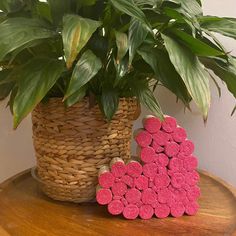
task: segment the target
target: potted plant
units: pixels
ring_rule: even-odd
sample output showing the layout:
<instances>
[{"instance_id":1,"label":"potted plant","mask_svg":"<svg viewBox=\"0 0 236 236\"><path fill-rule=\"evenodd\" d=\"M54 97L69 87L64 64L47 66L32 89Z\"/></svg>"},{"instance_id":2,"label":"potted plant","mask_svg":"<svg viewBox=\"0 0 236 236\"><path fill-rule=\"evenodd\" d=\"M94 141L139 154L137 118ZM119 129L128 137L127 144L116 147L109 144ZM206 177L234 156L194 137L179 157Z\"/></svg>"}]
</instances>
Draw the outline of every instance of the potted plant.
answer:
<instances>
[{"instance_id":1,"label":"potted plant","mask_svg":"<svg viewBox=\"0 0 236 236\"><path fill-rule=\"evenodd\" d=\"M158 85L163 85L175 94L187 108L192 100L196 103L206 121L210 102L209 80L213 79L218 87L209 70L222 79L232 94L236 96L236 60L224 48L211 32L216 32L236 39L236 19L224 18L203 15L200 0L91 0L49 0L45 1L33 0L1 0L0 5L0 99L10 98L8 104L14 116L14 129L32 111L33 137L37 160L37 176L45 193L56 199L78 202L90 200L94 197L97 171L99 167L114 157L130 157L130 145L132 122L139 113L138 106L139 102L148 107L152 113L163 119L162 111L152 93Z\"/></svg>"}]
</instances>

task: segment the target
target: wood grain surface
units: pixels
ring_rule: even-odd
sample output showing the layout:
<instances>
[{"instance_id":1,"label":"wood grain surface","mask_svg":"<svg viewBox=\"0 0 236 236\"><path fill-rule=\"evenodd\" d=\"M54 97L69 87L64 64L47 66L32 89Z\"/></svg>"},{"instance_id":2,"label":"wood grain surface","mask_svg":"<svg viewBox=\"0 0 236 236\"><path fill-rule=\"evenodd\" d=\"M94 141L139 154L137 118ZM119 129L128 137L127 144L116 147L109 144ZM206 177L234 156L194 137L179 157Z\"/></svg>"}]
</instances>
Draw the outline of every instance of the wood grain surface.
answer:
<instances>
[{"instance_id":1,"label":"wood grain surface","mask_svg":"<svg viewBox=\"0 0 236 236\"><path fill-rule=\"evenodd\" d=\"M205 172L201 171L201 179L200 184L202 195L199 201L201 209L196 216L185 216L177 219L170 217L162 220L155 218L147 221L139 219L134 221L125 220L121 217L113 217L108 214L106 208L99 206L95 203L77 204L65 203L54 201L46 197L40 190L36 182L31 176L28 170L12 178L0 185L0 236L85 236L89 235L116 236L139 236L174 235L205 236L210 235L214 236L221 235L236 235L236 194L235 189L231 188L223 181Z\"/></svg>"}]
</instances>

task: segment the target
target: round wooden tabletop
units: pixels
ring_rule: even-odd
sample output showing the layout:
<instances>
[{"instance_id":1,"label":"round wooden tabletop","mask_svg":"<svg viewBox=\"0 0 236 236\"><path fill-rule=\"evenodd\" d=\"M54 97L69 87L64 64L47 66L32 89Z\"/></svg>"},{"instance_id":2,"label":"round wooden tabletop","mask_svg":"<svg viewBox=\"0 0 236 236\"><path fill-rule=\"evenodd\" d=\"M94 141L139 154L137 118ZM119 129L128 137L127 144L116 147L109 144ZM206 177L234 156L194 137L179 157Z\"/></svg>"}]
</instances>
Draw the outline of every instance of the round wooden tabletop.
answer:
<instances>
[{"instance_id":1,"label":"round wooden tabletop","mask_svg":"<svg viewBox=\"0 0 236 236\"><path fill-rule=\"evenodd\" d=\"M153 218L147 221L139 219L132 221L125 220L121 217L113 217L108 214L106 208L93 203L79 204L65 203L54 201L46 197L40 190L36 182L31 176L29 171L25 171L0 185L0 235L3 236L63 236L84 236L89 235L116 236L120 235L124 236L135 235L153 236L158 235L205 235L210 235L214 236L221 235L236 235L236 194L232 188L219 179L212 176L205 172L201 172L201 179L200 184L202 195L199 201L201 208L199 212L196 216L184 216L180 218L173 218L161 219Z\"/></svg>"}]
</instances>

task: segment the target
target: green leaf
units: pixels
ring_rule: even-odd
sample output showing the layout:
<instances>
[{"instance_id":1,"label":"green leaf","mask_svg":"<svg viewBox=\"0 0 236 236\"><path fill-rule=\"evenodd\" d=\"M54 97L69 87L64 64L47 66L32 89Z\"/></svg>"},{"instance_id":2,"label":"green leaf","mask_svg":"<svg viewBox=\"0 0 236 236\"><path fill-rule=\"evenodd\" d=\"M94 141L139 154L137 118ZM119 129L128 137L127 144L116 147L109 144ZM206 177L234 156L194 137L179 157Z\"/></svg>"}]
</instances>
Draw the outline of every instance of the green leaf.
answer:
<instances>
[{"instance_id":1,"label":"green leaf","mask_svg":"<svg viewBox=\"0 0 236 236\"><path fill-rule=\"evenodd\" d=\"M83 86L89 82L98 72L101 69L102 65L101 61L92 51L88 50L84 52L74 68L72 76L67 90L64 99L68 98L70 96L76 92Z\"/></svg>"},{"instance_id":2,"label":"green leaf","mask_svg":"<svg viewBox=\"0 0 236 236\"><path fill-rule=\"evenodd\" d=\"M42 39L51 38L55 36L55 32L49 29L48 25L47 25L42 21L37 19L19 18L9 18L1 23L0 24L0 60L3 60L6 55L11 52L29 43L36 42L40 39Z\"/></svg>"},{"instance_id":3,"label":"green leaf","mask_svg":"<svg viewBox=\"0 0 236 236\"><path fill-rule=\"evenodd\" d=\"M145 15L142 10L137 7L138 6L134 4L133 1L121 0L110 0L114 7L118 10L134 18L135 18L147 26L149 26L149 23L148 23L146 18Z\"/></svg>"},{"instance_id":4,"label":"green leaf","mask_svg":"<svg viewBox=\"0 0 236 236\"><path fill-rule=\"evenodd\" d=\"M121 32L116 31L115 33L116 39L117 48L118 48L117 56L116 61L117 59L117 64L119 64L121 59L124 57L128 50L128 38L126 34Z\"/></svg>"},{"instance_id":5,"label":"green leaf","mask_svg":"<svg viewBox=\"0 0 236 236\"><path fill-rule=\"evenodd\" d=\"M2 100L6 98L10 93L14 85L14 82L10 80L8 80L8 77L11 72L11 70L2 70L4 71L0 71L0 100Z\"/></svg>"},{"instance_id":6,"label":"green leaf","mask_svg":"<svg viewBox=\"0 0 236 236\"><path fill-rule=\"evenodd\" d=\"M229 37L236 39L236 19L234 18L222 18L214 16L203 16L205 17L200 17L199 20L201 24L201 27L210 31L216 32Z\"/></svg>"},{"instance_id":7,"label":"green leaf","mask_svg":"<svg viewBox=\"0 0 236 236\"><path fill-rule=\"evenodd\" d=\"M22 0L1 0L0 3L0 10L4 11L2 12L10 13L18 11L24 6L24 1Z\"/></svg>"},{"instance_id":8,"label":"green leaf","mask_svg":"<svg viewBox=\"0 0 236 236\"><path fill-rule=\"evenodd\" d=\"M133 19L132 18L131 24L129 29L129 33L128 37L129 41L129 64L131 64L135 55L136 52L140 45L143 43L147 36L148 32L146 28L144 27L142 23L137 20Z\"/></svg>"},{"instance_id":9,"label":"green leaf","mask_svg":"<svg viewBox=\"0 0 236 236\"><path fill-rule=\"evenodd\" d=\"M60 26L63 20L63 16L66 14L69 14L71 11L71 1L67 0L47 0L48 4L49 3L51 11L51 14L54 24L58 26L59 24Z\"/></svg>"},{"instance_id":10,"label":"green leaf","mask_svg":"<svg viewBox=\"0 0 236 236\"><path fill-rule=\"evenodd\" d=\"M223 55L225 54L221 51L214 48L198 39L193 37L189 34L177 29L172 29L171 32L176 36L180 43L184 44L186 46L195 54L199 56L218 56Z\"/></svg>"},{"instance_id":11,"label":"green leaf","mask_svg":"<svg viewBox=\"0 0 236 236\"><path fill-rule=\"evenodd\" d=\"M92 35L101 24L100 22L89 19L83 18L76 15L65 15L63 19L63 29L62 34L64 46L65 55L67 64L67 68L71 68L77 56L84 46L85 46Z\"/></svg>"},{"instance_id":12,"label":"green leaf","mask_svg":"<svg viewBox=\"0 0 236 236\"><path fill-rule=\"evenodd\" d=\"M36 5L36 11L37 15L38 15L43 18L51 22L52 22L52 18L50 5L46 2L37 2Z\"/></svg>"},{"instance_id":13,"label":"green leaf","mask_svg":"<svg viewBox=\"0 0 236 236\"><path fill-rule=\"evenodd\" d=\"M112 119L118 108L119 102L119 95L117 91L109 86L108 87L104 87L102 90L101 101L101 105L103 112L105 116L108 120L109 121Z\"/></svg>"},{"instance_id":14,"label":"green leaf","mask_svg":"<svg viewBox=\"0 0 236 236\"><path fill-rule=\"evenodd\" d=\"M24 65L17 71L18 79L18 89L17 94L14 100L13 108L14 118L14 128L16 128L22 120L23 118L27 116L44 97L53 86L64 70L64 62L56 60L44 58L40 59L36 58L30 61Z\"/></svg>"},{"instance_id":15,"label":"green leaf","mask_svg":"<svg viewBox=\"0 0 236 236\"><path fill-rule=\"evenodd\" d=\"M198 2L195 0L177 0L176 3L180 3L181 5L181 7L179 9L180 12L184 14L189 14L187 15L195 16L202 15L202 9Z\"/></svg>"},{"instance_id":16,"label":"green leaf","mask_svg":"<svg viewBox=\"0 0 236 236\"><path fill-rule=\"evenodd\" d=\"M85 97L87 89L87 86L84 86L82 87L77 91L70 96L65 100L65 103L66 107L69 107L75 104L80 101Z\"/></svg>"},{"instance_id":17,"label":"green leaf","mask_svg":"<svg viewBox=\"0 0 236 236\"><path fill-rule=\"evenodd\" d=\"M132 91L142 104L146 107L158 117L162 120L163 120L163 113L153 93L148 87L146 80L139 80L141 81L136 81L132 86Z\"/></svg>"},{"instance_id":18,"label":"green leaf","mask_svg":"<svg viewBox=\"0 0 236 236\"><path fill-rule=\"evenodd\" d=\"M208 112L210 105L210 95L209 80L209 76L202 65L197 57L191 51L186 48L182 46L177 42L168 36L162 34L163 39L171 61L177 71L183 80L187 88L189 93L201 111L205 120L207 118Z\"/></svg>"},{"instance_id":19,"label":"green leaf","mask_svg":"<svg viewBox=\"0 0 236 236\"><path fill-rule=\"evenodd\" d=\"M232 58L231 57L230 62L220 60L215 58L216 59L208 59L204 58L201 60L206 67L214 72L215 76L216 75L222 80L226 83L228 89L233 95L236 99L236 60Z\"/></svg>"},{"instance_id":20,"label":"green leaf","mask_svg":"<svg viewBox=\"0 0 236 236\"><path fill-rule=\"evenodd\" d=\"M146 63L150 65L154 72L158 80L167 88L174 93L177 97L181 99L186 106L188 106L189 102L191 101L191 97L190 97L185 85L178 73L176 71L169 58L168 53L165 52L156 48L145 47L141 47L138 51L138 52L142 57Z\"/></svg>"}]
</instances>

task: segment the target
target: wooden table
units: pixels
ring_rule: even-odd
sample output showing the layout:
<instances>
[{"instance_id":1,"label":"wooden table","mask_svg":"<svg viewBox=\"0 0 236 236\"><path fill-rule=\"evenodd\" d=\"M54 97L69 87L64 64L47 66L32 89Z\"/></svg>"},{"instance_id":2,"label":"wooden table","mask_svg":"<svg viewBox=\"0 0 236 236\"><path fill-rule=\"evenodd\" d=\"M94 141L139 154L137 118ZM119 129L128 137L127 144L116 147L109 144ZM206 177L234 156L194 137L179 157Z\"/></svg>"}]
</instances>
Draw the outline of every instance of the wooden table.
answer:
<instances>
[{"instance_id":1,"label":"wooden table","mask_svg":"<svg viewBox=\"0 0 236 236\"><path fill-rule=\"evenodd\" d=\"M116 236L120 235L125 236L137 236L141 235L145 236L166 235L187 235L191 236L198 235L210 235L214 236L221 235L236 235L236 195L235 191L222 181L212 176L205 172L201 172L201 180L200 185L202 192L202 196L199 201L201 209L197 215L192 217L186 216L177 219L170 217L162 220L155 218L147 221L139 219L132 221L125 220L121 217L113 217L108 214L105 207L101 207L94 203L81 205L54 201L48 198L40 191L36 182L31 176L29 171L25 171L0 185L0 236L84 236L89 235Z\"/></svg>"}]
</instances>

